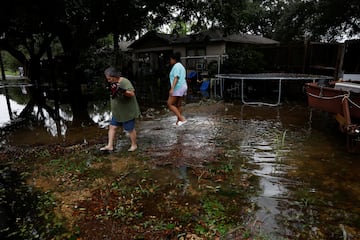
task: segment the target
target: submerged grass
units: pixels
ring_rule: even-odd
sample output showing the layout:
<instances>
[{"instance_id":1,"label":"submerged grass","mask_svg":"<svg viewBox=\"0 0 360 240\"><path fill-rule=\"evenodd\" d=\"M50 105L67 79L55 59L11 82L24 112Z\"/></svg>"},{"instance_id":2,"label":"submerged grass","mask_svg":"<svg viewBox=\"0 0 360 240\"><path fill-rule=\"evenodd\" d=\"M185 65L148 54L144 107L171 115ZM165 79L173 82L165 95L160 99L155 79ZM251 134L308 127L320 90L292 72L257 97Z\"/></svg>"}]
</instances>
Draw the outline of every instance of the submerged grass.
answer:
<instances>
[{"instance_id":1,"label":"submerged grass","mask_svg":"<svg viewBox=\"0 0 360 240\"><path fill-rule=\"evenodd\" d=\"M9 166L1 166L0 171L0 195L1 221L0 238L5 239L75 239L77 235L76 229L69 229L67 225L67 218L56 213L56 209L59 203L54 195L49 191L44 192L39 189L28 186L25 181L24 177L17 172L12 170Z\"/></svg>"},{"instance_id":2,"label":"submerged grass","mask_svg":"<svg viewBox=\"0 0 360 240\"><path fill-rule=\"evenodd\" d=\"M5 234L28 239L104 239L196 239L256 239L260 240L285 239L280 237L276 238L260 231L260 227L263 223L253 217L258 209L255 199L260 191L261 177L256 172L261 169L262 162L254 161L256 154L264 152L263 158L256 159L279 168L283 166L293 131L284 130L281 124L275 126L272 121L263 124L259 121L249 121L228 117L223 120L223 107L215 106L221 117L211 119L207 117L205 123L189 121L189 125L182 129L171 130L157 126L148 130L155 135L143 137L141 148L136 152L119 151L106 155L99 153L97 146L91 144L72 147L60 146L18 149L18 154L10 154L13 161L9 170L14 169L21 174L23 182L17 189L0 186L1 204L15 206L14 210L26 212L18 203L25 202L33 209L26 217L15 214L8 219L13 220L19 218L16 228L3 229ZM297 186L291 190L294 194L288 202L284 199L279 207L281 213L277 218L291 239L326 239L325 233L331 233L332 239L340 239L343 232L351 233L349 226L359 226L359 217L346 209L323 210L332 204L308 191L310 184L302 188ZM327 222L342 223L343 229L337 223L332 226L321 226L319 219L331 219ZM168 139L167 134L171 134L179 141L163 145ZM10 192L15 192L16 204L9 200ZM337 196L338 200L345 201L350 195ZM30 190L37 190L35 195L26 193ZM278 177L270 172L270 177ZM265 214L273 214L269 211Z\"/></svg>"},{"instance_id":3,"label":"submerged grass","mask_svg":"<svg viewBox=\"0 0 360 240\"><path fill-rule=\"evenodd\" d=\"M185 178L170 177L175 169L166 167L155 169L147 163L148 157L141 152L134 155L124 154L102 155L94 154L93 149L89 148L66 152L52 152L48 150L40 150L34 155L37 160L31 159L26 160L31 166L22 162L18 164L18 170L28 172L27 176L28 188L44 189L44 196L37 195L37 208L40 212L31 212L37 217L44 218L46 223L39 225L47 227L35 230L33 225L25 221L16 229L9 230L8 235L24 236L30 232L39 232L31 237L26 235L26 239L35 239L41 234L47 234L45 239L71 239L77 237L81 239L101 239L105 236L112 238L121 233L124 239L138 237L146 239L157 239L161 238L176 239L192 235L205 239L214 239L225 236L229 231L243 224L244 219L249 218L249 199L246 192L250 185L247 178L239 178L239 169L233 161L216 163L200 168L189 168ZM230 194L227 186L227 178L234 182L243 181L239 186L232 185ZM26 201L33 201L26 196ZM109 221L109 225L103 224Z\"/></svg>"}]
</instances>

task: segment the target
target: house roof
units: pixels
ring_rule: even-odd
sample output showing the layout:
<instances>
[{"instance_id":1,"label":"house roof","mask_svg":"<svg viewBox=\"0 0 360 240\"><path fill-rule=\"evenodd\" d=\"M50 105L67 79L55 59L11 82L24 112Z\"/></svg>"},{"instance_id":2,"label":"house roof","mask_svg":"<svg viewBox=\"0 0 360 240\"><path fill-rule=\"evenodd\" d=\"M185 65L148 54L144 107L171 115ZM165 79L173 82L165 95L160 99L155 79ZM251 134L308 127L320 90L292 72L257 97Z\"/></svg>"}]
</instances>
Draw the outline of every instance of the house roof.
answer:
<instances>
[{"instance_id":1,"label":"house roof","mask_svg":"<svg viewBox=\"0 0 360 240\"><path fill-rule=\"evenodd\" d=\"M233 34L228 36L223 39L227 42L235 42L239 43L256 44L263 45L270 44L279 44L281 43L277 41L272 39L256 35L244 34Z\"/></svg>"},{"instance_id":2,"label":"house roof","mask_svg":"<svg viewBox=\"0 0 360 240\"><path fill-rule=\"evenodd\" d=\"M153 44L157 42L157 46L158 45L166 46L171 44L173 39L173 36L169 34L161 33L159 33L155 31L150 31L148 32L137 40L132 43L127 47L133 49L144 47L142 46L146 45L150 45L147 43L151 42Z\"/></svg>"},{"instance_id":3,"label":"house roof","mask_svg":"<svg viewBox=\"0 0 360 240\"><path fill-rule=\"evenodd\" d=\"M265 44L279 44L279 42L271 39L256 35L246 34L233 34L226 36L220 31L218 30L212 31L214 30L206 30L208 31L201 32L197 34L188 35L183 37L178 38L173 41L174 44L186 43L205 42L228 42L248 44L264 45Z\"/></svg>"},{"instance_id":4,"label":"house roof","mask_svg":"<svg viewBox=\"0 0 360 240\"><path fill-rule=\"evenodd\" d=\"M244 44L265 45L274 45L279 44L279 42L271 39L260 36L248 34L234 34L226 36L219 30L208 30L196 34L192 34L184 36L179 36L162 33L151 31L147 33L139 39L134 42L130 44L129 48L136 49L142 48L159 47L161 46L166 47L173 45L182 44L197 43L214 42L221 42L240 43Z\"/></svg>"}]
</instances>

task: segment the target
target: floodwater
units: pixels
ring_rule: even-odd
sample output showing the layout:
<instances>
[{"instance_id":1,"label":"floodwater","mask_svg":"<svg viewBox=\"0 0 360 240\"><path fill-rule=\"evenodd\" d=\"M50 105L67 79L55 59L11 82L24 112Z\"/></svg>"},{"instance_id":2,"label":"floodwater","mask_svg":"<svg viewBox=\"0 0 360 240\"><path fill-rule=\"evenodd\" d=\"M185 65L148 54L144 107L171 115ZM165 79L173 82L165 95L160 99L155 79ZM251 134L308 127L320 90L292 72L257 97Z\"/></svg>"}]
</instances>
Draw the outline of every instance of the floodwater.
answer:
<instances>
[{"instance_id":1,"label":"floodwater","mask_svg":"<svg viewBox=\"0 0 360 240\"><path fill-rule=\"evenodd\" d=\"M360 231L360 180L360 155L348 153L346 149L346 139L338 130L334 118L329 114L310 109L305 102L285 103L277 107L251 106L237 103L207 100L185 105L185 115L189 121L184 125L179 127L172 126L176 119L172 114L157 108L143 110L143 118L137 122L138 140L140 151L149 158L148 162L154 164L154 169L163 168L173 168L174 178L189 178L189 170L222 161L245 174L256 176L259 190L251 197L251 201L257 206L250 224L270 239L358 239ZM61 122L57 123L45 118L41 125L22 127L2 136L1 147L40 144L46 145L49 141L67 141L75 143L88 140L100 134L106 135L106 126L110 117L110 113L103 103L91 105L89 112L96 125L71 129L71 115L65 106L60 110ZM1 125L9 120L5 96L0 94ZM128 147L128 140L123 133L119 138L116 148L119 153ZM12 112L18 113L24 106L25 101L21 103L11 100Z\"/></svg>"},{"instance_id":2,"label":"floodwater","mask_svg":"<svg viewBox=\"0 0 360 240\"><path fill-rule=\"evenodd\" d=\"M145 121L141 123L141 132L143 141L148 143L144 148L152 148L161 150L152 154L154 158L164 155L171 154L174 148L181 149L181 164L187 166L194 164L206 164L214 158L214 149L219 148L224 149L225 161L231 162L235 167L259 177L260 192L252 199L258 207L253 224L259 227L259 231L272 236L276 239L283 237L302 239L332 239L340 235L358 237L360 210L357 203L360 199L360 185L359 180L360 156L346 152L345 137L337 131L337 126L331 115L312 110L303 104L284 104L278 107L270 107L252 106L229 103L212 112L210 106L207 113L200 113L195 109L187 113L188 122L184 128L169 131L168 127L175 119L170 117L152 121ZM194 163L193 158L200 159Z\"/></svg>"}]
</instances>

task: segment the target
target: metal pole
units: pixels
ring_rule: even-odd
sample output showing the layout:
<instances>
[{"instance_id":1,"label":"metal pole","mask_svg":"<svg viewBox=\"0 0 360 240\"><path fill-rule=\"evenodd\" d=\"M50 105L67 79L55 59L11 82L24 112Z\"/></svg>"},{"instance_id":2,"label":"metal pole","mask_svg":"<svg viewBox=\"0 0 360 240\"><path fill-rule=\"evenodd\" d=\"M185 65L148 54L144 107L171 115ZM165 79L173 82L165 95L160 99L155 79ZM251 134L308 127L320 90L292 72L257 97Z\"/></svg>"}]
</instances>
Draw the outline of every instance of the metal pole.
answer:
<instances>
[{"instance_id":1,"label":"metal pole","mask_svg":"<svg viewBox=\"0 0 360 240\"><path fill-rule=\"evenodd\" d=\"M6 79L6 77L4 67L2 58L2 54L0 50L0 64L1 70L2 80L5 81Z\"/></svg>"},{"instance_id":2,"label":"metal pole","mask_svg":"<svg viewBox=\"0 0 360 240\"><path fill-rule=\"evenodd\" d=\"M11 120L13 120L13 117L10 103L8 91L5 85L4 88L5 94L7 106L10 119ZM1 50L0 52L0 63L2 79L4 81L6 81L6 78L4 66L2 56Z\"/></svg>"},{"instance_id":3,"label":"metal pole","mask_svg":"<svg viewBox=\"0 0 360 240\"><path fill-rule=\"evenodd\" d=\"M276 105L274 106L280 105L281 101L282 87L282 79L279 79L278 86L279 87L278 90L278 100Z\"/></svg>"},{"instance_id":4,"label":"metal pole","mask_svg":"<svg viewBox=\"0 0 360 240\"><path fill-rule=\"evenodd\" d=\"M241 79L241 95L242 103L245 104L246 104L245 100L244 99L244 88L243 90L244 86L244 79Z\"/></svg>"}]
</instances>

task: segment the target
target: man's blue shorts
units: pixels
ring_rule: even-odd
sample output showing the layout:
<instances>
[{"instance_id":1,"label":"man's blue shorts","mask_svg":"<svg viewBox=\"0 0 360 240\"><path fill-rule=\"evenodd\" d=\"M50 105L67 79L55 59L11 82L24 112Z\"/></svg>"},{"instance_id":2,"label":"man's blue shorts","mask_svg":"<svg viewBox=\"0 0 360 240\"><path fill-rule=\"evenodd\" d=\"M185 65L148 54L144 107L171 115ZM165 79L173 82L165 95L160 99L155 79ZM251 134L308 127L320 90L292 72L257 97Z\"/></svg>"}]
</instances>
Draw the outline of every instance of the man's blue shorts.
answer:
<instances>
[{"instance_id":1,"label":"man's blue shorts","mask_svg":"<svg viewBox=\"0 0 360 240\"><path fill-rule=\"evenodd\" d=\"M118 122L113 116L110 123L110 125L119 127L123 127L124 130L128 132L131 132L135 127L135 119L130 120L125 122Z\"/></svg>"}]
</instances>

